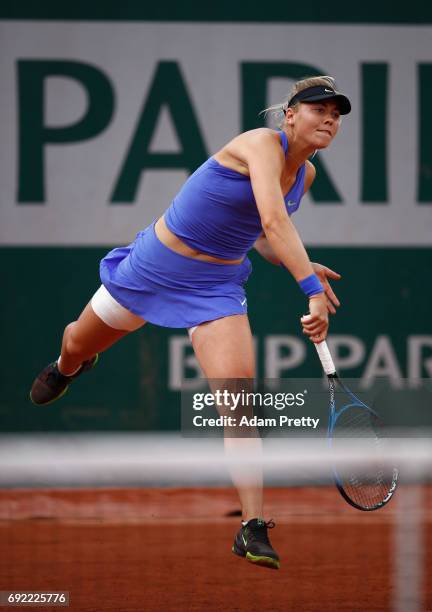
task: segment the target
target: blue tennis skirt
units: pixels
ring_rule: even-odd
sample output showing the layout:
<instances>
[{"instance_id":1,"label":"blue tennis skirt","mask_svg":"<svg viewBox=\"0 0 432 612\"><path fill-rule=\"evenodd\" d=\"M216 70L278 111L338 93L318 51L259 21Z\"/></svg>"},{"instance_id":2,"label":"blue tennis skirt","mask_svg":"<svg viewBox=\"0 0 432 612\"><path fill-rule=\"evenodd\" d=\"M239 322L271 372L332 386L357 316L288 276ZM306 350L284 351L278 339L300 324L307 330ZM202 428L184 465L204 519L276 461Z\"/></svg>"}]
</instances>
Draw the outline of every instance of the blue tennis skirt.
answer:
<instances>
[{"instance_id":1,"label":"blue tennis skirt","mask_svg":"<svg viewBox=\"0 0 432 612\"><path fill-rule=\"evenodd\" d=\"M205 262L178 254L164 245L155 235L154 223L139 233L130 245L112 250L100 262L100 275L102 283L111 295L125 308L149 322L161 326L175 328L187 328L227 316L247 313L247 304L244 286L252 270L252 265L247 257L239 264L224 264Z\"/></svg>"}]
</instances>

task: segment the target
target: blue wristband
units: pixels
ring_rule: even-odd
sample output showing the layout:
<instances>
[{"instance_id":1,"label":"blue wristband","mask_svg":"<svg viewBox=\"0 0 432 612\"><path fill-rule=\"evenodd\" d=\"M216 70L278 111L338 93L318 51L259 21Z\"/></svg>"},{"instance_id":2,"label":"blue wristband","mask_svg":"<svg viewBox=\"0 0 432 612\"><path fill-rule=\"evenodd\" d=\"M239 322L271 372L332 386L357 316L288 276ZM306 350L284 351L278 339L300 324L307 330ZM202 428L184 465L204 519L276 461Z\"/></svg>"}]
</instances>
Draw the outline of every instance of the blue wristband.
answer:
<instances>
[{"instance_id":1,"label":"blue wristband","mask_svg":"<svg viewBox=\"0 0 432 612\"><path fill-rule=\"evenodd\" d=\"M300 287L306 296L310 297L316 294L324 292L324 289L320 281L315 273L314 273L309 276L303 279L298 283Z\"/></svg>"}]
</instances>

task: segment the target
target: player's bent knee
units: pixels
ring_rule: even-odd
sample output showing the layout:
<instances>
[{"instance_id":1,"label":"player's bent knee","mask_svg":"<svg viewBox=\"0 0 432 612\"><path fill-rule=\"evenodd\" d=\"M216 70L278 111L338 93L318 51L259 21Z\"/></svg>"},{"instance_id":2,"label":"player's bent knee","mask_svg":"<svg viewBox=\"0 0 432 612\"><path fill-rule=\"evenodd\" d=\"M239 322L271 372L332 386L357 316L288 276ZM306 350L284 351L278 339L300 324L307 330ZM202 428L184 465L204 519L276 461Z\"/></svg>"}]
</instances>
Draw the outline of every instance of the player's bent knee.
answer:
<instances>
[{"instance_id":1,"label":"player's bent knee","mask_svg":"<svg viewBox=\"0 0 432 612\"><path fill-rule=\"evenodd\" d=\"M71 339L71 334L73 333L73 329L77 322L73 321L66 326L63 333L63 346L66 348Z\"/></svg>"},{"instance_id":2,"label":"player's bent knee","mask_svg":"<svg viewBox=\"0 0 432 612\"><path fill-rule=\"evenodd\" d=\"M238 369L237 369L232 373L230 373L230 377L234 379L254 379L255 375L255 372L253 367L246 367Z\"/></svg>"},{"instance_id":3,"label":"player's bent knee","mask_svg":"<svg viewBox=\"0 0 432 612\"><path fill-rule=\"evenodd\" d=\"M64 330L64 336L67 337L71 333L73 328L77 322L78 321L73 321L66 326Z\"/></svg>"},{"instance_id":4,"label":"player's bent knee","mask_svg":"<svg viewBox=\"0 0 432 612\"><path fill-rule=\"evenodd\" d=\"M84 353L86 348L84 345L84 343L76 340L73 335L72 329L66 340L64 348L69 356L80 356Z\"/></svg>"},{"instance_id":5,"label":"player's bent knee","mask_svg":"<svg viewBox=\"0 0 432 612\"><path fill-rule=\"evenodd\" d=\"M232 385L236 386L239 383L235 382L239 379L248 379L252 381L256 376L254 367L236 368L231 368L225 364L224 364L223 368L217 368L212 370L211 379L219 379L225 381L225 384L230 385L229 381L232 381Z\"/></svg>"},{"instance_id":6,"label":"player's bent knee","mask_svg":"<svg viewBox=\"0 0 432 612\"><path fill-rule=\"evenodd\" d=\"M244 384L248 384L246 382L247 381L253 381L255 374L251 371L244 371L239 374L236 374L235 377L244 381L245 381ZM249 384L253 384L251 383L253 382L249 383Z\"/></svg>"}]
</instances>

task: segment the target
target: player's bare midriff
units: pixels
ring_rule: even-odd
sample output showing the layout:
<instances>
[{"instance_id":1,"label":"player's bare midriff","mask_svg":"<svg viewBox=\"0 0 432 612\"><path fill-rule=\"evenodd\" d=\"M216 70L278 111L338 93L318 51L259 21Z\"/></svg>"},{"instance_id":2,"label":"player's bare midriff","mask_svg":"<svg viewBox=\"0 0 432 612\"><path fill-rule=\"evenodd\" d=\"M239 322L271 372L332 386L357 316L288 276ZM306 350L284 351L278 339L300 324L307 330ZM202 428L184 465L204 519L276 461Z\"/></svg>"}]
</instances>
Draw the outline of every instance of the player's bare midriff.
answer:
<instances>
[{"instance_id":1,"label":"player's bare midriff","mask_svg":"<svg viewBox=\"0 0 432 612\"><path fill-rule=\"evenodd\" d=\"M239 264L244 260L242 259L228 260L215 257L208 255L190 247L182 241L172 232L167 227L163 216L158 219L155 225L155 232L158 239L168 248L181 255L207 262L226 264Z\"/></svg>"}]
</instances>

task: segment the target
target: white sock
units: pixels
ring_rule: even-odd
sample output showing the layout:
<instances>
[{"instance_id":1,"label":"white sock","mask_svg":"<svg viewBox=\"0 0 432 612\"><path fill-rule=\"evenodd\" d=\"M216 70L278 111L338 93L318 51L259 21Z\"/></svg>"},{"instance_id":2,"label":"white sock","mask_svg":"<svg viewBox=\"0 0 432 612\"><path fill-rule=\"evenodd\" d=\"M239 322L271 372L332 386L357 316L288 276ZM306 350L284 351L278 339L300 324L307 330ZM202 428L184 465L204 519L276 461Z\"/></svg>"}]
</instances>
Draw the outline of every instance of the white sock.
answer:
<instances>
[{"instance_id":1,"label":"white sock","mask_svg":"<svg viewBox=\"0 0 432 612\"><path fill-rule=\"evenodd\" d=\"M57 361L57 368L59 369L60 373L64 375L65 376L69 376L69 377L74 375L78 372L81 367L81 365L74 371L71 373L67 374L61 371L60 368L61 356L60 356Z\"/></svg>"}]
</instances>

